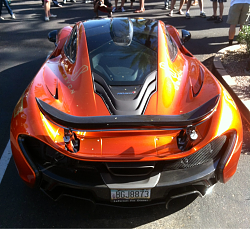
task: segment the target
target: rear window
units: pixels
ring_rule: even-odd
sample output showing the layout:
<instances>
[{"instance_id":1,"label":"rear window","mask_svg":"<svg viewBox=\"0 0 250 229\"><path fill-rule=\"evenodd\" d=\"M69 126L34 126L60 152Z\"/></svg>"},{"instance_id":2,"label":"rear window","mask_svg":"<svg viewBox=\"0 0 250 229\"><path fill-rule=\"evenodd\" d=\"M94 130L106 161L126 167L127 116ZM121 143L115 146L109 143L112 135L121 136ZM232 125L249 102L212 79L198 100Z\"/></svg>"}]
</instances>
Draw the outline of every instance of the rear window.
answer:
<instances>
[{"instance_id":1,"label":"rear window","mask_svg":"<svg viewBox=\"0 0 250 229\"><path fill-rule=\"evenodd\" d=\"M129 46L118 46L111 41L89 53L92 71L93 71L100 75L105 80L108 85L138 85L143 83L147 75L149 74L157 68L157 56L155 51L153 51L145 46L134 41L133 40Z\"/></svg>"},{"instance_id":2,"label":"rear window","mask_svg":"<svg viewBox=\"0 0 250 229\"><path fill-rule=\"evenodd\" d=\"M120 46L115 43L110 35L110 24L106 21L94 28L93 27L93 22L90 22L92 26L88 25L85 26L87 38L90 62L92 70L104 79L108 85L137 85L142 84L151 72L157 70L157 22L146 20L139 21L133 20L134 33L131 43L127 46ZM143 28L142 33L140 27Z\"/></svg>"}]
</instances>

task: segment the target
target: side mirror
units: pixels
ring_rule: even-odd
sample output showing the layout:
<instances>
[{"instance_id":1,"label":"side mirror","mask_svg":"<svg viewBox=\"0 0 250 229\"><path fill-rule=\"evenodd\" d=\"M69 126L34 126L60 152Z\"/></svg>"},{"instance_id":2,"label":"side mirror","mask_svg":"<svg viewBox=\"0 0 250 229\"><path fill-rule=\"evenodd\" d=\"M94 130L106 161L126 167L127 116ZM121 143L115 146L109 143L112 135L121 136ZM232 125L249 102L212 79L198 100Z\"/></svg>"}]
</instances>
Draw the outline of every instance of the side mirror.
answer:
<instances>
[{"instance_id":1,"label":"side mirror","mask_svg":"<svg viewBox=\"0 0 250 229\"><path fill-rule=\"evenodd\" d=\"M182 30L182 42L184 43L190 40L191 36L191 33L190 32L186 30Z\"/></svg>"},{"instance_id":2,"label":"side mirror","mask_svg":"<svg viewBox=\"0 0 250 229\"><path fill-rule=\"evenodd\" d=\"M57 34L58 34L57 30L54 30L48 33L48 40L54 43L56 43L57 38Z\"/></svg>"}]
</instances>

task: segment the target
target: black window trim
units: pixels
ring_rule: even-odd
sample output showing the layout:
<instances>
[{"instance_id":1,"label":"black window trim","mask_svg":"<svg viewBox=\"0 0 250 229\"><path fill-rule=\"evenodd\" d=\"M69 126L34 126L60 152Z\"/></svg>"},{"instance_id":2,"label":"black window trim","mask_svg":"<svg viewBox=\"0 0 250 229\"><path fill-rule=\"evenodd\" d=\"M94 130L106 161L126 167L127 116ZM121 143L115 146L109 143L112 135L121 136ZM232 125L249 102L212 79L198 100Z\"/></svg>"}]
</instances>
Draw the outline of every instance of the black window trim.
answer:
<instances>
[{"instance_id":1,"label":"black window trim","mask_svg":"<svg viewBox=\"0 0 250 229\"><path fill-rule=\"evenodd\" d=\"M166 28L165 27L165 32L168 46L168 50L169 56L171 61L174 62L177 56L178 52L178 48L174 41L173 41L171 36ZM172 45L175 50L176 50L175 53L172 53L173 55L170 54L170 50L171 51L169 47L171 46L169 45ZM171 44L170 43L168 42L171 42Z\"/></svg>"},{"instance_id":2,"label":"black window trim","mask_svg":"<svg viewBox=\"0 0 250 229\"><path fill-rule=\"evenodd\" d=\"M77 33L77 26L75 25L72 29L71 33L66 42L64 46L64 51L65 55L69 61L73 64L74 64L76 60L72 60L69 56L68 54L67 47L71 41L72 40L71 37L72 39L72 34L76 31ZM76 47L76 51L77 52L77 49ZM76 53L76 55L78 54ZM78 36L78 33L77 34ZM77 40L78 42L78 39Z\"/></svg>"}]
</instances>

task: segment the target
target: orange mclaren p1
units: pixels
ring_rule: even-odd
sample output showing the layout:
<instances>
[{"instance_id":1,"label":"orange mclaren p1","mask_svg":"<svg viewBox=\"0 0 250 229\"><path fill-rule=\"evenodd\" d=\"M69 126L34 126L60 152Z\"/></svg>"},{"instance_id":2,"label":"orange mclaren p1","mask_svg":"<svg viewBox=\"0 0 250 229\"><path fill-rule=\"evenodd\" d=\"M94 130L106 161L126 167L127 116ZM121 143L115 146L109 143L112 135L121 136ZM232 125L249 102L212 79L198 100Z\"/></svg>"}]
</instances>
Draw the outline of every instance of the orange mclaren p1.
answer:
<instances>
[{"instance_id":1,"label":"orange mclaren p1","mask_svg":"<svg viewBox=\"0 0 250 229\"><path fill-rule=\"evenodd\" d=\"M230 95L216 79L183 45L192 35L183 29L181 38L175 28L160 21L147 19L111 18L84 21L49 33L49 40L55 43L55 49L47 59L16 105L12 118L10 136L13 156L20 176L29 186L41 188L47 195L56 200L65 194L89 200L97 204L106 204L118 206L142 206L159 203L168 204L169 200L187 195L195 194L203 196L218 182L226 183L236 171L242 145L242 125L239 110Z\"/></svg>"}]
</instances>

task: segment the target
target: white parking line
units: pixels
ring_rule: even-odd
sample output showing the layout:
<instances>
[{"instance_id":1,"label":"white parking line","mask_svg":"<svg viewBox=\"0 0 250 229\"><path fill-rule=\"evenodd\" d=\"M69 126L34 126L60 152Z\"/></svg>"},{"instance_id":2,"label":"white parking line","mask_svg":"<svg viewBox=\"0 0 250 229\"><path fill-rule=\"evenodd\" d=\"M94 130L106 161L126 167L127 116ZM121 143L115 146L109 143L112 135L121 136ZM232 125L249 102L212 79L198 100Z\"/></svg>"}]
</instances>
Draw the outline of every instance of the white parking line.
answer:
<instances>
[{"instance_id":1,"label":"white parking line","mask_svg":"<svg viewBox=\"0 0 250 229\"><path fill-rule=\"evenodd\" d=\"M10 143L10 139L4 151L0 160L0 185L2 180L2 179L4 175L10 160L12 156L12 153Z\"/></svg>"}]
</instances>

